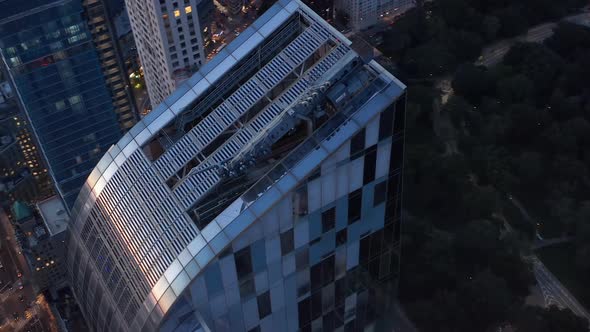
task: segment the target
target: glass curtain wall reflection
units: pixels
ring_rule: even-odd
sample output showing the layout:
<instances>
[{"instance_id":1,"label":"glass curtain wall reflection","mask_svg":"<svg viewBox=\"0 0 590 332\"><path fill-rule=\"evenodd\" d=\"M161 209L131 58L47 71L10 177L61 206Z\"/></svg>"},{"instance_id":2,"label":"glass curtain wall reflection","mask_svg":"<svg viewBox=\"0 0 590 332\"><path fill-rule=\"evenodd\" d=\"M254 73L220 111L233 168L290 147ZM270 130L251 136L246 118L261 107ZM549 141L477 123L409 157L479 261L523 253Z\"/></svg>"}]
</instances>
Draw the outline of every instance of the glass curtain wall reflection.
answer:
<instances>
[{"instance_id":1,"label":"glass curtain wall reflection","mask_svg":"<svg viewBox=\"0 0 590 332\"><path fill-rule=\"evenodd\" d=\"M20 102L24 109L48 165L49 172L54 181L56 188L68 207L72 206L84 181L107 149L121 137L121 131L118 125L111 94L106 84L98 55L89 30L81 1L31 1L9 0L0 3L0 46L3 60Z\"/></svg>"}]
</instances>

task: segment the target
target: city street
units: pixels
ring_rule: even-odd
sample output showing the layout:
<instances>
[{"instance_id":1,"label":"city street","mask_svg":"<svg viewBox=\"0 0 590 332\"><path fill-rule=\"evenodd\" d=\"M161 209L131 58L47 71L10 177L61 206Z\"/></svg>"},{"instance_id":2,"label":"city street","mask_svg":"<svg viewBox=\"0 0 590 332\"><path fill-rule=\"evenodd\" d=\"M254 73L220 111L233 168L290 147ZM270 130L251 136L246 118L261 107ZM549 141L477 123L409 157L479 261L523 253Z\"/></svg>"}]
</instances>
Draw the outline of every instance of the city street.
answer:
<instances>
[{"instance_id":1,"label":"city street","mask_svg":"<svg viewBox=\"0 0 590 332\"><path fill-rule=\"evenodd\" d=\"M14 234L11 223L3 210L0 210L0 239L1 243L0 252L0 260L3 266L0 270L0 281L2 281L0 288L0 332L17 331L57 331L54 319L43 296L36 296L37 292L31 282L31 273L23 255L19 253L18 247L14 238ZM18 277L19 272L23 275ZM19 289L21 284L23 289Z\"/></svg>"},{"instance_id":2,"label":"city street","mask_svg":"<svg viewBox=\"0 0 590 332\"><path fill-rule=\"evenodd\" d=\"M553 29L558 24L555 22L550 22L538 25L529 29L526 33L515 38L500 41L484 48L482 52L482 55L476 63L478 65L482 65L488 67L496 64L500 62L510 49L513 44L517 42L529 42L538 43L542 42L553 35ZM572 15L564 18L560 21L566 21L582 23L590 21L588 12Z\"/></svg>"}]
</instances>

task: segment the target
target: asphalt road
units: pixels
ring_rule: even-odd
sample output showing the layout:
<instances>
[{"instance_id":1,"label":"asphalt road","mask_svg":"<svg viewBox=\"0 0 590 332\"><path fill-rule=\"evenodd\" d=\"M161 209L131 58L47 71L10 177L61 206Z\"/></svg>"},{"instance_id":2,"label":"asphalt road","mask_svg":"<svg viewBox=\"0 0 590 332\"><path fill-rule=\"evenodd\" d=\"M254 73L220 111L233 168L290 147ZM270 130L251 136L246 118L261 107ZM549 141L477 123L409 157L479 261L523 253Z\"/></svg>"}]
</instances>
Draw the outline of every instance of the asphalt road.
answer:
<instances>
[{"instance_id":1,"label":"asphalt road","mask_svg":"<svg viewBox=\"0 0 590 332\"><path fill-rule=\"evenodd\" d=\"M546 23L532 28L527 31L527 33L518 37L497 42L483 49L482 56L476 63L478 65L482 65L487 67L492 66L500 62L510 49L515 42L541 42L553 35L553 29L556 25L556 23L551 23Z\"/></svg>"},{"instance_id":2,"label":"asphalt road","mask_svg":"<svg viewBox=\"0 0 590 332\"><path fill-rule=\"evenodd\" d=\"M556 22L549 22L531 28L524 34L514 38L499 41L491 45L484 48L481 55L482 57L475 63L478 65L482 65L488 67L496 64L500 62L511 47L511 46L517 42L531 42L538 43L542 42L553 35L553 30L557 24ZM580 13L563 18L562 20L573 22L590 24L590 18L589 13L585 12Z\"/></svg>"}]
</instances>

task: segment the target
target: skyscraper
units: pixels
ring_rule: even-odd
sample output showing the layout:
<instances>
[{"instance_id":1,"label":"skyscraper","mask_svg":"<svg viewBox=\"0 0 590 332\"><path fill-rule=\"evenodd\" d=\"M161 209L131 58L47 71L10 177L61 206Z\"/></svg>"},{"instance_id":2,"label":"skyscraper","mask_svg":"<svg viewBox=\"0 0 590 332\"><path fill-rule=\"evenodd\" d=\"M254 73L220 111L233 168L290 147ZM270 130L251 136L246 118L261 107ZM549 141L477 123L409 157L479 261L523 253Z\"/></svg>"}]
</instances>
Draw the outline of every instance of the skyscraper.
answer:
<instances>
[{"instance_id":1,"label":"skyscraper","mask_svg":"<svg viewBox=\"0 0 590 332\"><path fill-rule=\"evenodd\" d=\"M414 0L335 0L336 15L346 15L349 27L354 31L359 31L370 27L386 20L390 20L416 5Z\"/></svg>"},{"instance_id":2,"label":"skyscraper","mask_svg":"<svg viewBox=\"0 0 590 332\"><path fill-rule=\"evenodd\" d=\"M123 131L127 131L137 122L138 114L134 106L132 94L121 53L118 49L116 34L107 9L105 0L82 0L87 18L88 27L98 54L107 85L110 90L115 112L117 114L119 125Z\"/></svg>"},{"instance_id":3,"label":"skyscraper","mask_svg":"<svg viewBox=\"0 0 590 332\"><path fill-rule=\"evenodd\" d=\"M13 200L32 201L50 196L52 192L52 186L36 143L30 132L26 119L19 107L9 82L5 81L4 75L0 71L0 203L8 206Z\"/></svg>"},{"instance_id":4,"label":"skyscraper","mask_svg":"<svg viewBox=\"0 0 590 332\"><path fill-rule=\"evenodd\" d=\"M374 325L394 293L399 267L401 179L404 141L405 86L374 61L366 62L352 49L349 41L298 0L280 0L140 122L104 155L84 186L74 208L68 243L68 278L89 324L97 331L222 331L265 331L332 330L342 325L357 330Z\"/></svg>"},{"instance_id":5,"label":"skyscraper","mask_svg":"<svg viewBox=\"0 0 590 332\"><path fill-rule=\"evenodd\" d=\"M121 130L117 121L116 109L121 112L122 127L128 126L130 121L123 105L113 101L119 98L118 90L122 82L111 74L120 69L111 56L110 43L100 43L111 36L105 32L105 27L101 28L100 15L93 13L98 3L88 0L85 8L80 0L54 1L34 0L30 1L7 0L0 2L0 45L2 60L39 145L57 189L67 206L71 207L84 181L106 150L121 137Z\"/></svg>"},{"instance_id":6,"label":"skyscraper","mask_svg":"<svg viewBox=\"0 0 590 332\"><path fill-rule=\"evenodd\" d=\"M206 61L204 47L209 34L209 29L208 25L212 18L213 12L213 0L186 0L182 1L170 0L126 0L126 4L134 37L144 72L148 93L151 103L155 107L174 91L180 83L189 77L199 67Z\"/></svg>"}]
</instances>

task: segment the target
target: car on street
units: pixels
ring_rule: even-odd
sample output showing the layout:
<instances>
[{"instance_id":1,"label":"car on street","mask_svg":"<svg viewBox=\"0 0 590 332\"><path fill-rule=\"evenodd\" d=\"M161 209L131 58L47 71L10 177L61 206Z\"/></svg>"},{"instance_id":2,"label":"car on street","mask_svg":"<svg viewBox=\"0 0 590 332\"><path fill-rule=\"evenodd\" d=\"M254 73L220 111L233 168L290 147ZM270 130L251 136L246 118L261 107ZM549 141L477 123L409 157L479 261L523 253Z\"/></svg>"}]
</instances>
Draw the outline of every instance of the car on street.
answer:
<instances>
[{"instance_id":1,"label":"car on street","mask_svg":"<svg viewBox=\"0 0 590 332\"><path fill-rule=\"evenodd\" d=\"M18 270L17 271L17 277L20 278L22 277L22 273Z\"/></svg>"},{"instance_id":2,"label":"car on street","mask_svg":"<svg viewBox=\"0 0 590 332\"><path fill-rule=\"evenodd\" d=\"M12 316L13 316L13 318L15 321L19 319L19 316L17 312L14 312Z\"/></svg>"},{"instance_id":3,"label":"car on street","mask_svg":"<svg viewBox=\"0 0 590 332\"><path fill-rule=\"evenodd\" d=\"M19 299L20 302L24 302L24 296L23 295L19 295L18 299Z\"/></svg>"},{"instance_id":4,"label":"car on street","mask_svg":"<svg viewBox=\"0 0 590 332\"><path fill-rule=\"evenodd\" d=\"M18 281L17 286L19 290L22 290L24 287L22 281Z\"/></svg>"}]
</instances>

